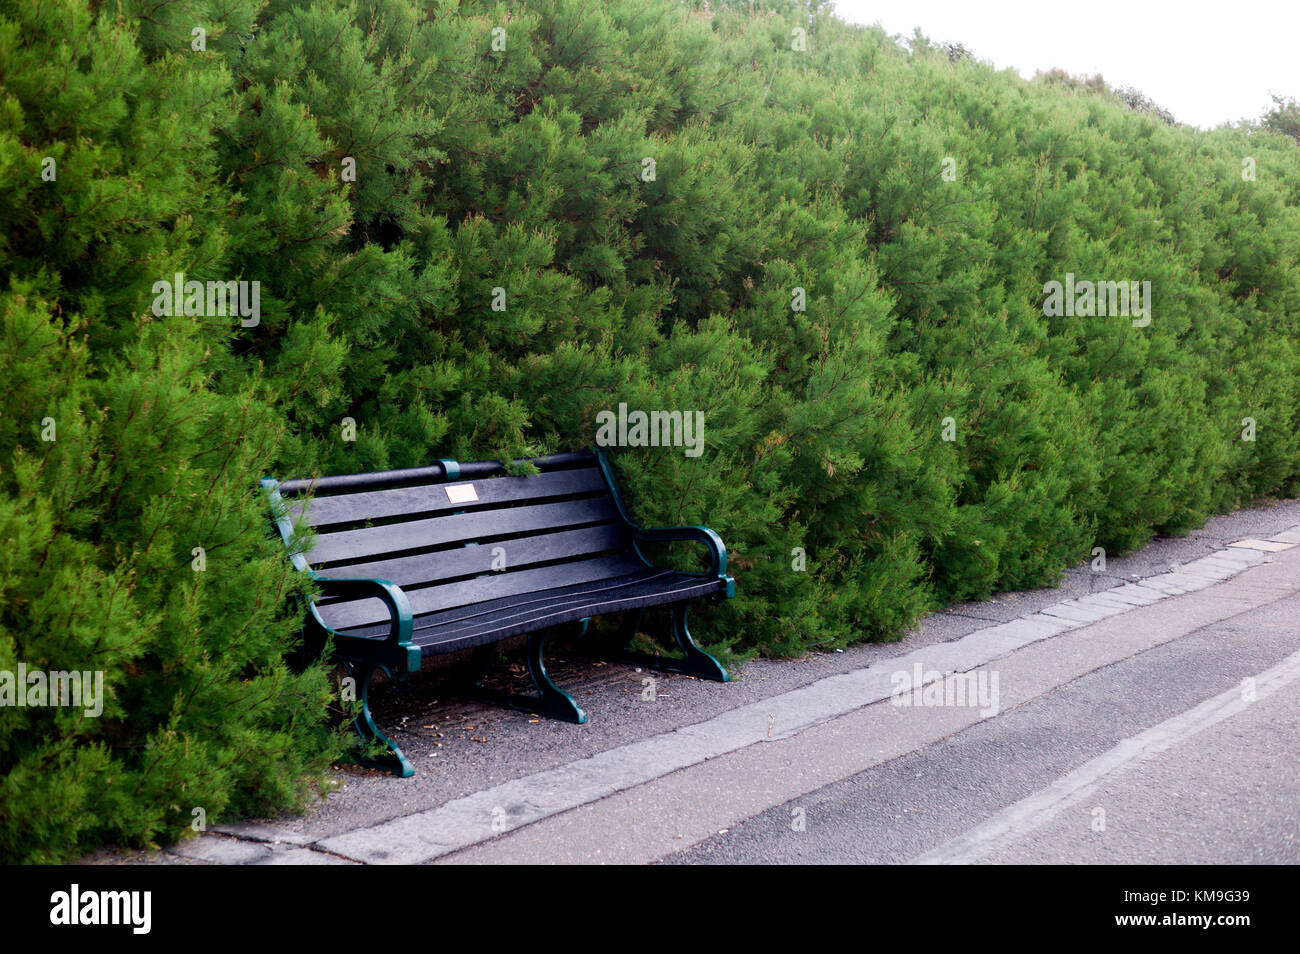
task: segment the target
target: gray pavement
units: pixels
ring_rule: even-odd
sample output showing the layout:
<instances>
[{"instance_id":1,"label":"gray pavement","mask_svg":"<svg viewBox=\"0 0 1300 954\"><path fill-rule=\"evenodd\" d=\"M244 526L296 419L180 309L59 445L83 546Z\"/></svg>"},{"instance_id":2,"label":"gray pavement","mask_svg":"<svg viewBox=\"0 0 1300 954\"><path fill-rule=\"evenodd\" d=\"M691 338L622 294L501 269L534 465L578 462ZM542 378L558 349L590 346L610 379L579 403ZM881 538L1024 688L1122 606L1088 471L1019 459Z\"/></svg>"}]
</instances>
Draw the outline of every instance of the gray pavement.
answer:
<instances>
[{"instance_id":1,"label":"gray pavement","mask_svg":"<svg viewBox=\"0 0 1300 954\"><path fill-rule=\"evenodd\" d=\"M1264 604L1091 672L995 719L984 720L946 739L772 809L671 859L676 862L853 863L1093 862L1300 861L1297 754L1300 735L1294 703L1300 675L1299 595ZM1242 700L1242 680L1258 676L1280 663L1288 663L1291 683L1250 703ZM1203 729L1187 712L1224 693L1241 708ZM1174 747L1152 753L1153 735L1165 733ZM803 809L805 831L791 830L791 810ZM1256 792L1258 805L1237 800L1242 788ZM1016 668L1008 662L1003 679L1017 678ZM1171 810L1170 795L1183 805Z\"/></svg>"}]
</instances>

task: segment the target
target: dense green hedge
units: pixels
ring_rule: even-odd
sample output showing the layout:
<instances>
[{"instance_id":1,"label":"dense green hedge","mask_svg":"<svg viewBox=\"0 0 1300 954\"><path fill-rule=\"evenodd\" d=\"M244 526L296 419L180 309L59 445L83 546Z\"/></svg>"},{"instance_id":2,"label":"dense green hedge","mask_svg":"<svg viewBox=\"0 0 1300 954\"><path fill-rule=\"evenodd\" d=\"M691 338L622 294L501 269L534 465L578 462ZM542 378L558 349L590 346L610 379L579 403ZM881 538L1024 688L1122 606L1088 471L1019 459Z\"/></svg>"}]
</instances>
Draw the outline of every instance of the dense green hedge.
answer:
<instances>
[{"instance_id":1,"label":"dense green hedge","mask_svg":"<svg viewBox=\"0 0 1300 954\"><path fill-rule=\"evenodd\" d=\"M699 625L712 643L778 655L896 636L929 606L1052 581L1097 545L1116 553L1259 495L1298 491L1300 156L1291 138L1247 125L1204 133L1170 124L1140 99L1052 75L1032 83L917 39L905 44L796 3L330 0L0 1L0 624L0 668L104 670L105 712L7 707L0 712L0 858L53 860L111 838L137 844L178 837L201 807L209 818L301 804L339 749L323 720L326 673L291 674L281 660L295 627L284 606L293 579L253 489L260 474L313 474L542 453L590 444L602 409L703 411L704 453L664 447L614 450L635 510L648 523L708 522L723 534L739 581L737 599ZM179 272L199 281L260 281L260 321L154 314L155 285ZM1151 282L1151 318L1044 316L1044 283L1079 279Z\"/></svg>"}]
</instances>

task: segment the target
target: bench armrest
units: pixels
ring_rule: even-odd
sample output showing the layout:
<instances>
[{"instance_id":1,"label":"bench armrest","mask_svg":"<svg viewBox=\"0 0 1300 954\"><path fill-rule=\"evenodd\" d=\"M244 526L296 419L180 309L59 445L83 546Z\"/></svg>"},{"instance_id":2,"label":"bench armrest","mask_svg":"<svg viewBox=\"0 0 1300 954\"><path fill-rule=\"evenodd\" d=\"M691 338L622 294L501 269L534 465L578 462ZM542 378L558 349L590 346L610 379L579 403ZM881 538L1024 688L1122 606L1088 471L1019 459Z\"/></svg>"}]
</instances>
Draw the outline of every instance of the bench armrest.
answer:
<instances>
[{"instance_id":1,"label":"bench armrest","mask_svg":"<svg viewBox=\"0 0 1300 954\"><path fill-rule=\"evenodd\" d=\"M726 549L719 535L710 528L702 526L686 526L651 528L642 528L629 523L629 528L636 543L647 542L699 541L705 544L709 549L711 561L709 575L725 583L725 598L733 598L735 582L727 573L727 556Z\"/></svg>"},{"instance_id":2,"label":"bench armrest","mask_svg":"<svg viewBox=\"0 0 1300 954\"><path fill-rule=\"evenodd\" d=\"M383 640L391 649L406 653L406 672L418 671L420 664L420 649L412 644L413 620L411 608L407 597L400 587L390 581L377 579L341 579L313 576L313 581L321 587L323 596L351 598L378 598L385 603L390 614L392 627L389 633ZM332 636L343 636L332 629L321 619L313 602L311 613L317 624ZM359 638L354 636L347 636L348 640Z\"/></svg>"},{"instance_id":3,"label":"bench armrest","mask_svg":"<svg viewBox=\"0 0 1300 954\"><path fill-rule=\"evenodd\" d=\"M709 575L725 583L725 598L734 597L734 580L727 575L727 558L726 549L719 535L710 528L702 526L686 526L651 528L640 528L631 518L623 501L607 457L598 445L590 448L597 460L607 486L621 519L632 535L635 550L646 565L653 565L640 553L639 542L699 541L709 548L712 566Z\"/></svg>"},{"instance_id":4,"label":"bench armrest","mask_svg":"<svg viewBox=\"0 0 1300 954\"><path fill-rule=\"evenodd\" d=\"M712 565L709 574L720 578L726 578L727 562L726 550L719 535L710 528L701 526L688 526L653 528L642 528L632 525L631 531L635 540L649 542L701 541L709 548Z\"/></svg>"}]
</instances>

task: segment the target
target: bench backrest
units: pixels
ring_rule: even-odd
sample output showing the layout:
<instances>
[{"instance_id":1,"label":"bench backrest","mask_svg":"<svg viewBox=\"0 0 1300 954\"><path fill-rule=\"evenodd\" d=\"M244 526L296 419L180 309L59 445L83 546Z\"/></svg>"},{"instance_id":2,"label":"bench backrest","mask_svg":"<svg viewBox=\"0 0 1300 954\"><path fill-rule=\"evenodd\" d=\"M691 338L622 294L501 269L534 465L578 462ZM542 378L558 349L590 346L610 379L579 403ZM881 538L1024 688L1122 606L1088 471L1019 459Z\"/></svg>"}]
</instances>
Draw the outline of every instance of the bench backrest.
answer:
<instances>
[{"instance_id":1,"label":"bench backrest","mask_svg":"<svg viewBox=\"0 0 1300 954\"><path fill-rule=\"evenodd\" d=\"M288 520L281 521L281 532L289 542L292 522L302 516L315 533L314 546L297 564L325 578L382 578L398 584L405 591L415 616L551 588L613 578L645 568L632 547L627 526L597 456L588 452L534 459L540 474L527 477L507 476L500 462L458 463L447 460L425 468L264 484L287 505ZM317 605L324 622L336 629L369 626L387 618L381 603L373 599Z\"/></svg>"}]
</instances>

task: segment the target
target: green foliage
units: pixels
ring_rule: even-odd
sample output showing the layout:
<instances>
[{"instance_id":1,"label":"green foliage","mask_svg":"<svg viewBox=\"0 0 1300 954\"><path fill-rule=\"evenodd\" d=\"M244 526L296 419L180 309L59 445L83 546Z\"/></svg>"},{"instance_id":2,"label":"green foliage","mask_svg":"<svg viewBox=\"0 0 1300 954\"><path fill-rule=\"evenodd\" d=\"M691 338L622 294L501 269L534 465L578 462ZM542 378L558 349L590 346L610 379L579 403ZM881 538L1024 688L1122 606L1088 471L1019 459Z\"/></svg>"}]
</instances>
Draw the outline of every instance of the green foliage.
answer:
<instances>
[{"instance_id":1,"label":"green foliage","mask_svg":"<svg viewBox=\"0 0 1300 954\"><path fill-rule=\"evenodd\" d=\"M0 711L0 858L56 861L107 838L139 845L182 836L196 806L209 816L296 806L318 784L340 744L323 722L329 688L320 668L294 675L282 661L296 629L285 598L296 583L254 491L257 476L340 472L547 453L591 444L599 412L619 406L704 413L704 450L617 448L612 457L642 523L709 523L728 543L739 595L722 610L698 613L698 632L729 652L784 655L898 636L932 606L1050 582L1097 544L1122 551L1258 496L1300 492L1300 164L1290 100L1257 125L1200 132L1180 125L1139 93L1053 71L1030 83L974 59L963 47L846 25L819 3L761 2L294 0L0 3L0 378L7 383L0 452L0 667L104 670L107 701L98 719L64 707ZM260 321L155 314L153 285L180 272L203 281L259 281ZM1044 314L1044 283L1078 279L1151 282L1151 321Z\"/></svg>"},{"instance_id":2,"label":"green foliage","mask_svg":"<svg viewBox=\"0 0 1300 954\"><path fill-rule=\"evenodd\" d=\"M1300 100L1275 94L1272 97L1274 105L1262 118L1261 125L1265 128L1282 135L1288 136L1300 143Z\"/></svg>"}]
</instances>

